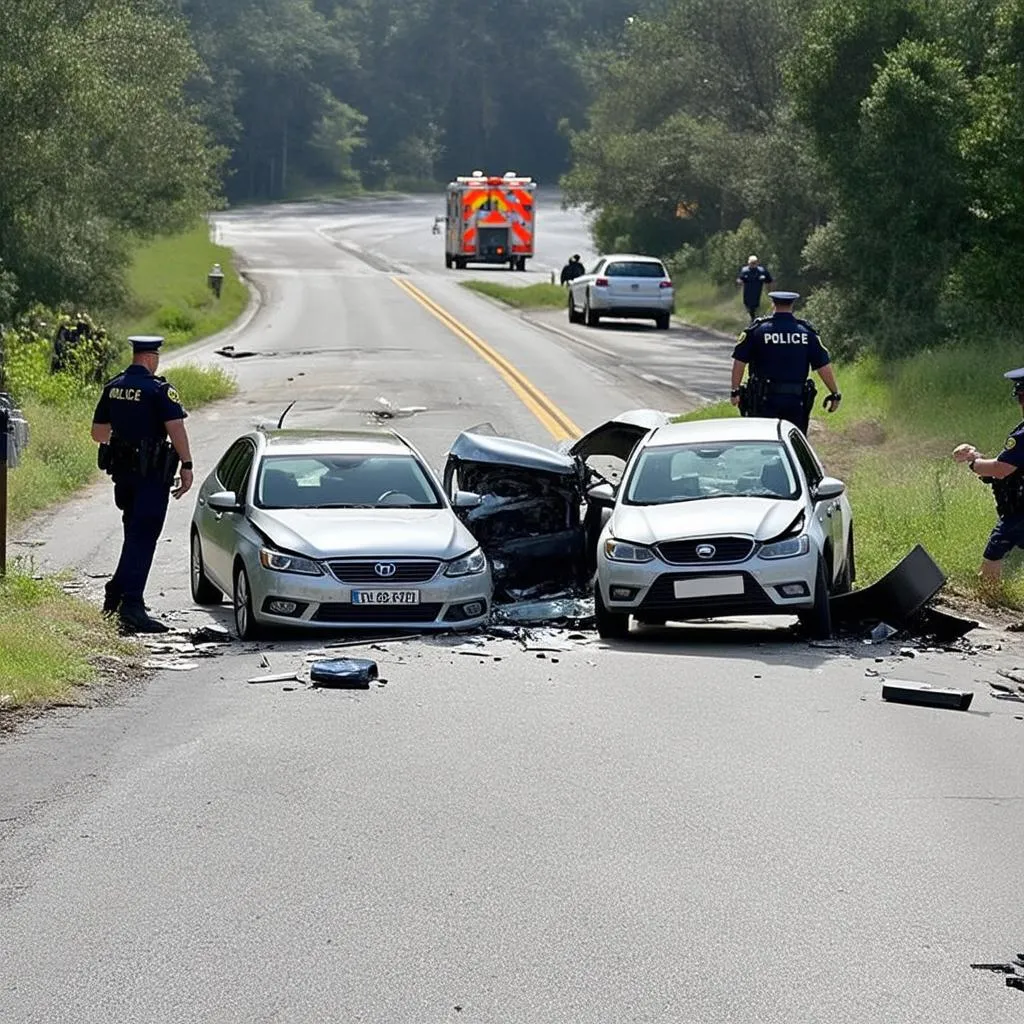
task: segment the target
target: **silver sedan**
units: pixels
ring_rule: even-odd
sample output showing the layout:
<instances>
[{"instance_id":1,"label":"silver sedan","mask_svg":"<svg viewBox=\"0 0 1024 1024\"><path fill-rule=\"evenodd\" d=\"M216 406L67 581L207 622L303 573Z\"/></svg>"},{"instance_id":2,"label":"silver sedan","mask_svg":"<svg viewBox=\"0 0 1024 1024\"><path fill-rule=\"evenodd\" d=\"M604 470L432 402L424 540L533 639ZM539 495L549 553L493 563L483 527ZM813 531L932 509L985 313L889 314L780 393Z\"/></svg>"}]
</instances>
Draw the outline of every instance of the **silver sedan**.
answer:
<instances>
[{"instance_id":1,"label":"silver sedan","mask_svg":"<svg viewBox=\"0 0 1024 1024\"><path fill-rule=\"evenodd\" d=\"M602 318L654 319L658 329L667 330L674 305L674 290L671 278L664 264L654 257L630 254L618 254L601 257L591 271L569 282L568 317L570 323L584 323L588 326L597 326Z\"/></svg>"},{"instance_id":2,"label":"silver sedan","mask_svg":"<svg viewBox=\"0 0 1024 1024\"><path fill-rule=\"evenodd\" d=\"M491 568L471 533L456 517L454 507L471 508L480 503L479 496L459 493L450 502L428 464L408 441L391 431L339 431L257 430L235 441L199 489L191 526L191 590L196 603L218 604L225 593L233 599L236 630L243 639L253 638L266 625L335 628L470 628L487 621L492 594Z\"/></svg>"}]
</instances>

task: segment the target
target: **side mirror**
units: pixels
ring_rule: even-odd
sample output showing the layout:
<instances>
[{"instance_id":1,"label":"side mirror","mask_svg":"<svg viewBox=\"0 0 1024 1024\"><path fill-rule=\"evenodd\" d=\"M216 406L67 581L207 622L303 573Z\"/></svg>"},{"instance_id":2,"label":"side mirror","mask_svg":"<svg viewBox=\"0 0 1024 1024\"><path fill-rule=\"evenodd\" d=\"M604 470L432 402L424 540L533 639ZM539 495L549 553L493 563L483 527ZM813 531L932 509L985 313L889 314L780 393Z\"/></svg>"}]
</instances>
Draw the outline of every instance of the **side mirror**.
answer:
<instances>
[{"instance_id":1,"label":"side mirror","mask_svg":"<svg viewBox=\"0 0 1024 1024\"><path fill-rule=\"evenodd\" d=\"M839 498L845 491L845 484L838 479L826 476L822 478L813 492L815 500L829 500Z\"/></svg>"},{"instance_id":2,"label":"side mirror","mask_svg":"<svg viewBox=\"0 0 1024 1024\"><path fill-rule=\"evenodd\" d=\"M616 489L611 483L600 483L589 489L587 493L588 499L596 504L603 505L613 505L616 498Z\"/></svg>"},{"instance_id":3,"label":"side mirror","mask_svg":"<svg viewBox=\"0 0 1024 1024\"><path fill-rule=\"evenodd\" d=\"M237 496L235 492L227 491L213 493L208 499L208 504L211 509L220 512L237 512L241 510L241 506L238 501Z\"/></svg>"},{"instance_id":4,"label":"side mirror","mask_svg":"<svg viewBox=\"0 0 1024 1024\"><path fill-rule=\"evenodd\" d=\"M478 494L472 492L460 491L456 491L453 500L453 504L456 509L471 509L479 507L482 503L482 497Z\"/></svg>"}]
</instances>

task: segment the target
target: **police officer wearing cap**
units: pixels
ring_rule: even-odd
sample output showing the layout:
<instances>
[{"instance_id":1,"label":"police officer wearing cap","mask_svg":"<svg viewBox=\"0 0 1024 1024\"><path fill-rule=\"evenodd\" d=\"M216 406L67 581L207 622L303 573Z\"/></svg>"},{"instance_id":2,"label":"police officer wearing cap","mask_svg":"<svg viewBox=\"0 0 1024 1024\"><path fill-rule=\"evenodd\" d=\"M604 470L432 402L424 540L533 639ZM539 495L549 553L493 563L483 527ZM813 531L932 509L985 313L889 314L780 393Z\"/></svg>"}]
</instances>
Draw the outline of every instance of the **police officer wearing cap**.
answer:
<instances>
[{"instance_id":1,"label":"police officer wearing cap","mask_svg":"<svg viewBox=\"0 0 1024 1024\"><path fill-rule=\"evenodd\" d=\"M133 364L104 385L93 419L92 438L100 445L99 464L113 478L115 506L122 512L124 535L120 559L111 580L107 584L103 611L109 615L117 613L126 633L165 633L168 627L147 615L144 593L159 537L163 527L176 470L180 460L180 484L172 493L178 500L192 487L193 471L189 441L184 423L187 416L172 385L156 374L162 337L132 337Z\"/></svg>"},{"instance_id":2,"label":"police officer wearing cap","mask_svg":"<svg viewBox=\"0 0 1024 1024\"><path fill-rule=\"evenodd\" d=\"M830 392L823 405L830 413L835 411L841 399L828 353L811 323L793 316L793 305L800 297L797 292L769 292L773 305L772 315L755 319L741 335L733 353L731 402L740 408L741 415L786 419L807 433L816 392L814 384L808 377L810 370L814 369ZM744 371L748 373L747 383L743 385Z\"/></svg>"},{"instance_id":3,"label":"police officer wearing cap","mask_svg":"<svg viewBox=\"0 0 1024 1024\"><path fill-rule=\"evenodd\" d=\"M992 584L1000 582L1003 559L1015 547L1024 547L1024 470L1024 422L1020 422L1011 432L1004 443L1003 451L995 458L986 458L971 444L960 444L953 452L954 461L967 464L968 469L992 487L999 519L991 534L984 552L980 575L986 583ZM1013 393L1024 414L1024 367L1003 375L1013 382Z\"/></svg>"}]
</instances>

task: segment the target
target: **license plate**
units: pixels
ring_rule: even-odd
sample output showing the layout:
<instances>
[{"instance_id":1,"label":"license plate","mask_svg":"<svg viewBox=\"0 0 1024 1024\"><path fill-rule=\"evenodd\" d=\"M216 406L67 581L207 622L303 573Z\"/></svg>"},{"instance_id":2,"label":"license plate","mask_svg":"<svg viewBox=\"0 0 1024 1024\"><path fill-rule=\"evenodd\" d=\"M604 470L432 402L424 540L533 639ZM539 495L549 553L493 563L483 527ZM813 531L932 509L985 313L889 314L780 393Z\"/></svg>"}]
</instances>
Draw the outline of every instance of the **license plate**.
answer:
<instances>
[{"instance_id":1,"label":"license plate","mask_svg":"<svg viewBox=\"0 0 1024 1024\"><path fill-rule=\"evenodd\" d=\"M674 581L674 596L678 599L684 599L719 596L740 595L744 593L744 578L740 575L723 577L701 578L692 580Z\"/></svg>"},{"instance_id":2,"label":"license plate","mask_svg":"<svg viewBox=\"0 0 1024 1024\"><path fill-rule=\"evenodd\" d=\"M415 605L420 603L420 591L376 590L353 591L351 595L352 604L369 605Z\"/></svg>"}]
</instances>

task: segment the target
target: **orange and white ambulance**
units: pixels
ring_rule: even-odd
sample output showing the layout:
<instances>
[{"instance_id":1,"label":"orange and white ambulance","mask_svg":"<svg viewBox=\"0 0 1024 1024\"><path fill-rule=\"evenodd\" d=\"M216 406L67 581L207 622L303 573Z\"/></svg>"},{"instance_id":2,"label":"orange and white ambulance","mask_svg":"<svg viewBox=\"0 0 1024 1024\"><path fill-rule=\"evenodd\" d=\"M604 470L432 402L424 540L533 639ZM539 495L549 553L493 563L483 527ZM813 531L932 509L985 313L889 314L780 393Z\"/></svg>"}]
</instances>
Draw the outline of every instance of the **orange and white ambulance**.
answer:
<instances>
[{"instance_id":1,"label":"orange and white ambulance","mask_svg":"<svg viewBox=\"0 0 1024 1024\"><path fill-rule=\"evenodd\" d=\"M525 271L527 258L534 256L535 209L534 196L536 185L532 179L508 172L502 176L485 176L482 171L474 171L471 175L458 177L447 186L445 264L447 268L464 269L470 263L507 264L513 270Z\"/></svg>"}]
</instances>

